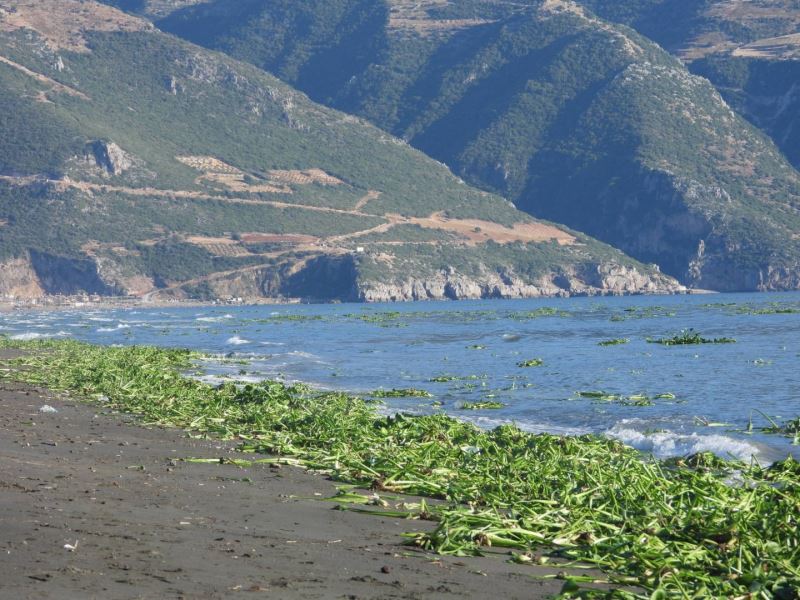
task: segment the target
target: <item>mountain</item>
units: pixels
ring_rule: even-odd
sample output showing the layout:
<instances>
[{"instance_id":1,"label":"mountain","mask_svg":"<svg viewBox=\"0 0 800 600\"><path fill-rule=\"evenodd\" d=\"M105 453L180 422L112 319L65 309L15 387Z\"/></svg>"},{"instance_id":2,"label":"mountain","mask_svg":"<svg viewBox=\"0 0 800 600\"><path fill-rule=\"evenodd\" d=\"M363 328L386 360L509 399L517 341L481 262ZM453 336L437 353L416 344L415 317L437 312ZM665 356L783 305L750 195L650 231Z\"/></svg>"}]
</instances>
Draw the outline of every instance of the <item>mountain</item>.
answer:
<instances>
[{"instance_id":1,"label":"mountain","mask_svg":"<svg viewBox=\"0 0 800 600\"><path fill-rule=\"evenodd\" d=\"M755 125L767 133L796 168L800 166L800 4L794 0L706 0L695 2L676 0L643 0L623 2L606 0L580 0L586 5L608 19L627 24L656 41L685 62L693 73L706 77L715 85L728 103Z\"/></svg>"},{"instance_id":2,"label":"mountain","mask_svg":"<svg viewBox=\"0 0 800 600\"><path fill-rule=\"evenodd\" d=\"M470 183L505 196L535 216L561 222L596 237L696 287L724 290L798 289L800 281L800 176L769 138L734 111L707 79L692 75L681 61L630 27L610 20L626 20L640 27L640 15L652 15L653 28L682 29L663 18L679 1L635 0L624 2L593 0L590 6L609 17L603 20L584 6L565 0L522 0L512 3L483 0L442 1L438 0L219 0L177 5L161 0L157 27L267 70L309 94L312 99L365 118L444 163ZM138 8L146 13L157 3L142 2Z\"/></svg>"},{"instance_id":3,"label":"mountain","mask_svg":"<svg viewBox=\"0 0 800 600\"><path fill-rule=\"evenodd\" d=\"M33 297L44 294L127 294L163 298L272 297L362 300L492 297L667 291L679 289L673 280L580 233L531 218L500 197L468 187L444 166L360 119L320 106L263 71L157 31L149 22L88 0L0 0L0 295Z\"/></svg>"}]
</instances>

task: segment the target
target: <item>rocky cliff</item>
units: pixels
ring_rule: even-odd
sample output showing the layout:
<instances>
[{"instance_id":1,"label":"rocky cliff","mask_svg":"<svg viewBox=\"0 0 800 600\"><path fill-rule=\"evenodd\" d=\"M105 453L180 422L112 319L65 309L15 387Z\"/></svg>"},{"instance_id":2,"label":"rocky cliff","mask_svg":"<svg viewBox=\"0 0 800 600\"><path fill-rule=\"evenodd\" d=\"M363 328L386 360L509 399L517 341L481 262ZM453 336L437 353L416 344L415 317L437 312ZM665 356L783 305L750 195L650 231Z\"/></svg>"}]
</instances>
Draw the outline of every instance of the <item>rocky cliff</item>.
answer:
<instances>
[{"instance_id":1,"label":"rocky cliff","mask_svg":"<svg viewBox=\"0 0 800 600\"><path fill-rule=\"evenodd\" d=\"M190 298L205 295L208 299L236 297L246 299L267 297L300 299L306 301L393 302L436 300L505 299L636 294L665 294L686 293L686 288L667 276L625 265L606 263L550 272L533 279L517 274L513 270L482 268L479 273L466 274L452 268L446 268L420 276L410 276L402 273L376 278L365 277L359 268L359 258L353 255L320 256L299 266L284 265L220 277L206 282L201 293L194 287L188 286L155 292L151 297Z\"/></svg>"}]
</instances>

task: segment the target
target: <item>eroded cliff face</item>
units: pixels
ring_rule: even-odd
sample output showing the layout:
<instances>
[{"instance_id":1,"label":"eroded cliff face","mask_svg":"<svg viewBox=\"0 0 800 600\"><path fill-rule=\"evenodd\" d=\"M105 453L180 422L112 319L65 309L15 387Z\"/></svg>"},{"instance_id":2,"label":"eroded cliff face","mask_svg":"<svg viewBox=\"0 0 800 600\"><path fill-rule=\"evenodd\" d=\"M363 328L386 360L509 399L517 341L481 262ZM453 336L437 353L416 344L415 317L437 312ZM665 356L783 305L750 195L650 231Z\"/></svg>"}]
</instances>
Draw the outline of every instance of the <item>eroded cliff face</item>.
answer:
<instances>
[{"instance_id":1,"label":"eroded cliff face","mask_svg":"<svg viewBox=\"0 0 800 600\"><path fill-rule=\"evenodd\" d=\"M468 276L452 271L444 271L425 278L410 278L394 282L358 281L358 298L366 302L409 301L424 300L457 300L503 298L507 299L524 298L638 294L665 294L684 293L687 289L671 278L659 274L649 275L631 267L609 263L549 274L531 282L513 273L500 273L487 271L478 276Z\"/></svg>"},{"instance_id":2,"label":"eroded cliff face","mask_svg":"<svg viewBox=\"0 0 800 600\"><path fill-rule=\"evenodd\" d=\"M0 297L15 299L32 299L42 297L45 293L34 270L28 257L8 259L0 264Z\"/></svg>"},{"instance_id":3,"label":"eroded cliff face","mask_svg":"<svg viewBox=\"0 0 800 600\"><path fill-rule=\"evenodd\" d=\"M107 283L100 277L96 262L88 257L84 259L61 257L37 251L30 251L30 264L39 284L47 295L71 295L85 293L110 296L121 295L123 291Z\"/></svg>"},{"instance_id":4,"label":"eroded cliff face","mask_svg":"<svg viewBox=\"0 0 800 600\"><path fill-rule=\"evenodd\" d=\"M64 295L95 294L103 296L113 296L126 295L132 291L119 286L116 282L106 282L100 275L97 263L91 258L72 258L56 256L36 251L31 251L21 256L0 263L0 296L12 299L29 300L51 295Z\"/></svg>"},{"instance_id":5,"label":"eroded cliff face","mask_svg":"<svg viewBox=\"0 0 800 600\"><path fill-rule=\"evenodd\" d=\"M663 170L653 170L640 178L646 183L640 192L625 194L613 189L599 191L595 213L587 212L581 228L591 234L609 241L616 247L644 262L656 263L668 274L676 278L688 287L722 292L800 290L800 262L791 255L797 251L791 244L783 245L777 242L789 226L781 221L780 212L766 213L759 223L748 223L747 207L720 186L709 185Z\"/></svg>"},{"instance_id":6,"label":"eroded cliff face","mask_svg":"<svg viewBox=\"0 0 800 600\"><path fill-rule=\"evenodd\" d=\"M379 280L368 278L361 273L357 257L350 254L324 255L257 268L250 268L162 289L155 288L152 279L144 275L123 274L106 260L89 257L85 259L70 259L33 252L27 257L10 260L0 264L0 295L24 299L38 298L50 294L132 295L148 299L181 299L208 300L234 298L254 300L267 298L327 302L333 301L370 302L556 297L604 295L684 293L686 289L675 280L656 272L644 272L634 267L614 263L588 264L548 273L534 280L527 279L507 268L496 270L484 268L477 274L468 275L451 268L418 277L388 272Z\"/></svg>"},{"instance_id":7,"label":"eroded cliff face","mask_svg":"<svg viewBox=\"0 0 800 600\"><path fill-rule=\"evenodd\" d=\"M707 240L701 240L689 268L687 278L692 287L727 292L750 291L791 291L800 290L800 262L786 267L785 260L778 258L775 265L769 260L757 263L739 263L730 261L723 241L711 235Z\"/></svg>"}]
</instances>

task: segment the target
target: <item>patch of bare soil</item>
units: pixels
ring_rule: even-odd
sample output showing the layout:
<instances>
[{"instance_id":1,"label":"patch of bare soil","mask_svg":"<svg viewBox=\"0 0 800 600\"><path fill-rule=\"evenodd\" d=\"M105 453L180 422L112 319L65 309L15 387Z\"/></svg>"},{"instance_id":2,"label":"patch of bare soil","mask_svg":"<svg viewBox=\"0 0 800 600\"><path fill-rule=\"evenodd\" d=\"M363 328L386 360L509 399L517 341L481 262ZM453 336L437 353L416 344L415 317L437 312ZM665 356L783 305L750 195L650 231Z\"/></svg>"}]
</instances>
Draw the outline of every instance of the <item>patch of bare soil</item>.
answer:
<instances>
[{"instance_id":1,"label":"patch of bare soil","mask_svg":"<svg viewBox=\"0 0 800 600\"><path fill-rule=\"evenodd\" d=\"M223 186L232 191L242 193L273 193L292 194L291 188L247 176L243 171L214 157L208 156L177 156L175 160L202 172L201 176L197 178L196 183L210 182Z\"/></svg>"},{"instance_id":2,"label":"patch of bare soil","mask_svg":"<svg viewBox=\"0 0 800 600\"><path fill-rule=\"evenodd\" d=\"M185 241L204 249L215 256L232 257L238 257L250 255L250 252L239 242L230 238L219 237L187 236Z\"/></svg>"},{"instance_id":3,"label":"patch of bare soil","mask_svg":"<svg viewBox=\"0 0 800 600\"><path fill-rule=\"evenodd\" d=\"M765 20L785 22L787 29L800 24L800 5L794 0L721 0L711 5L706 12L708 16L734 22L743 23L764 21Z\"/></svg>"},{"instance_id":4,"label":"patch of bare soil","mask_svg":"<svg viewBox=\"0 0 800 600\"><path fill-rule=\"evenodd\" d=\"M429 35L434 33L455 31L489 23L493 21L478 18L472 19L436 19L431 17L428 10L443 7L449 4L449 0L389 0L390 10L389 29L397 31L412 31L420 35Z\"/></svg>"},{"instance_id":5,"label":"patch of bare soil","mask_svg":"<svg viewBox=\"0 0 800 600\"><path fill-rule=\"evenodd\" d=\"M0 30L9 31L28 29L37 32L53 50L66 50L76 52L88 52L85 35L89 31L113 32L118 31L143 31L152 29L152 25L147 21L132 16L104 4L90 0L0 0Z\"/></svg>"},{"instance_id":6,"label":"patch of bare soil","mask_svg":"<svg viewBox=\"0 0 800 600\"><path fill-rule=\"evenodd\" d=\"M358 200L353 209L356 213L360 211L371 201L379 199L381 195L381 191L369 190L363 197Z\"/></svg>"},{"instance_id":7,"label":"patch of bare soil","mask_svg":"<svg viewBox=\"0 0 800 600\"><path fill-rule=\"evenodd\" d=\"M278 234L256 233L242 233L240 236L243 243L248 244L290 243L291 244L313 244L318 242L319 238L313 236L300 234Z\"/></svg>"},{"instance_id":8,"label":"patch of bare soil","mask_svg":"<svg viewBox=\"0 0 800 600\"><path fill-rule=\"evenodd\" d=\"M732 52L733 56L777 60L788 60L800 58L800 33L792 34L760 40L737 48Z\"/></svg>"},{"instance_id":9,"label":"patch of bare soil","mask_svg":"<svg viewBox=\"0 0 800 600\"><path fill-rule=\"evenodd\" d=\"M272 170L268 172L270 178L279 182L294 185L307 185L311 184L328 185L334 186L344 184L341 180L327 173L321 169L312 168L305 170Z\"/></svg>"},{"instance_id":10,"label":"patch of bare soil","mask_svg":"<svg viewBox=\"0 0 800 600\"><path fill-rule=\"evenodd\" d=\"M555 241L561 245L573 245L576 241L573 236L553 226L538 222L524 223L516 223L512 228L496 223L475 219L450 219L445 217L440 213L436 213L426 218L400 218L405 222L419 225L425 228L443 230L453 232L475 244L491 241L501 244L519 242L525 243L534 242Z\"/></svg>"}]
</instances>

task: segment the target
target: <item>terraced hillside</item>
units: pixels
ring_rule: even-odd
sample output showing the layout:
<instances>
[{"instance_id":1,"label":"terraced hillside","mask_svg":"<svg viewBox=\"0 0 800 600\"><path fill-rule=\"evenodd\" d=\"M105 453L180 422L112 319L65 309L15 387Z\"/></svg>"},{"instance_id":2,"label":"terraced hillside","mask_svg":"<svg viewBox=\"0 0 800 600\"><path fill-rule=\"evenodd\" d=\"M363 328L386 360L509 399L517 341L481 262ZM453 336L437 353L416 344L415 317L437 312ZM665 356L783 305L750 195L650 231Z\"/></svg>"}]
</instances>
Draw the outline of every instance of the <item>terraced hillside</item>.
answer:
<instances>
[{"instance_id":1,"label":"terraced hillside","mask_svg":"<svg viewBox=\"0 0 800 600\"><path fill-rule=\"evenodd\" d=\"M800 286L800 176L769 139L736 113L707 80L692 76L680 61L629 27L601 19L580 5L566 0L529 0L511 3L490 0L422 1L315 0L299 3L288 0L211 0L194 6L177 8L157 26L264 68L306 91L312 98L366 118L446 164L470 183L513 199L519 208L589 233L694 286L722 290L795 289ZM632 19L646 8L678 1L638 0L611 3L598 0L591 5L616 19Z\"/></svg>"},{"instance_id":2,"label":"terraced hillside","mask_svg":"<svg viewBox=\"0 0 800 600\"><path fill-rule=\"evenodd\" d=\"M503 199L468 187L443 166L382 131L358 119L311 103L304 95L258 69L163 34L146 21L94 2L73 0L0 0L0 295L29 296L83 292L195 298L276 296L363 300L527 296L558 294L668 291L677 288L674 281L581 234L529 218Z\"/></svg>"}]
</instances>

